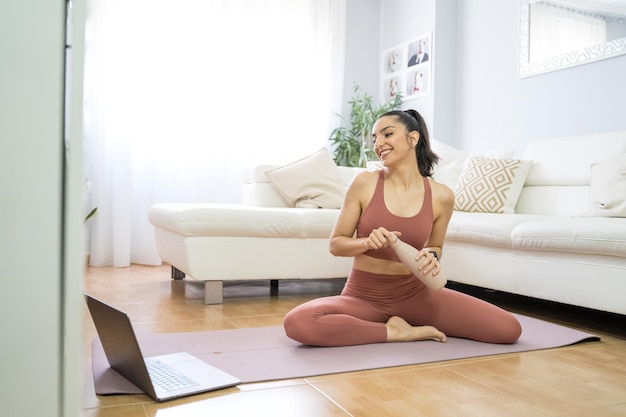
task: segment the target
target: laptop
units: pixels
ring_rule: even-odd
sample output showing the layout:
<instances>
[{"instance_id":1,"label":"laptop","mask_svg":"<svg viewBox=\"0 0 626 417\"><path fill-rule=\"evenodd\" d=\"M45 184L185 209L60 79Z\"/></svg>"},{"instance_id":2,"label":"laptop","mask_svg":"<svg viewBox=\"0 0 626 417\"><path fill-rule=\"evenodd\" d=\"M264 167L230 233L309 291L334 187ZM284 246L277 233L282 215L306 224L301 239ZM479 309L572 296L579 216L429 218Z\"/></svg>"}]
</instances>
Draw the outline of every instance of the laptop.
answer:
<instances>
[{"instance_id":1,"label":"laptop","mask_svg":"<svg viewBox=\"0 0 626 417\"><path fill-rule=\"evenodd\" d=\"M181 352L145 358L142 353L130 320L127 314L85 293L85 299L110 366L156 401L164 401L195 394L234 386L242 382L239 379L217 368L186 352Z\"/></svg>"}]
</instances>

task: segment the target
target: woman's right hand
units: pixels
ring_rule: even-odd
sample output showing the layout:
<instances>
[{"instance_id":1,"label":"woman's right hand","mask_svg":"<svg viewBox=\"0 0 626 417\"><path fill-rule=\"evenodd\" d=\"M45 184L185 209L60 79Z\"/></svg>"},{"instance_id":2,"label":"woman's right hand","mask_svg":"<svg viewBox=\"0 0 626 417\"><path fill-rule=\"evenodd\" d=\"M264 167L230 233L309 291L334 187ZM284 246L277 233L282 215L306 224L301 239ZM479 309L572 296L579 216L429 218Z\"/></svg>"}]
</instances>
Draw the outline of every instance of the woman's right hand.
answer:
<instances>
[{"instance_id":1,"label":"woman's right hand","mask_svg":"<svg viewBox=\"0 0 626 417\"><path fill-rule=\"evenodd\" d=\"M401 236L401 232L397 231L390 231L383 227L380 227L375 229L371 232L366 240L366 246L370 249L378 249L382 248L389 247L396 241L399 236Z\"/></svg>"}]
</instances>

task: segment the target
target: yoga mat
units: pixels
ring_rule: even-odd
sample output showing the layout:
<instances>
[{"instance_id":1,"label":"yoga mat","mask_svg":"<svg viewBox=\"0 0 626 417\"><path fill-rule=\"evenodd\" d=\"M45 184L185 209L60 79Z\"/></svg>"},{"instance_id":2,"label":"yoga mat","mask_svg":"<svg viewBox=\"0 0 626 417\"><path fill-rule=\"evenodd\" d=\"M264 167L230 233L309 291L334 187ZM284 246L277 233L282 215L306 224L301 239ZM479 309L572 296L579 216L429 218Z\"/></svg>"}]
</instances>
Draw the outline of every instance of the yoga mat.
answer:
<instances>
[{"instance_id":1,"label":"yoga mat","mask_svg":"<svg viewBox=\"0 0 626 417\"><path fill-rule=\"evenodd\" d=\"M597 336L563 326L516 314L523 328L522 335L517 343L509 345L491 344L450 337L446 343L430 341L373 344L344 347L316 347L304 346L288 338L281 326L185 333L143 334L137 335L143 353L146 357L182 351L186 351L219 368L239 378L244 383L297 378L319 375L398 366L543 349L565 346L585 341L600 340ZM96 393L100 395L143 393L140 389L109 367L100 342L97 337L92 344L93 373Z\"/></svg>"}]
</instances>

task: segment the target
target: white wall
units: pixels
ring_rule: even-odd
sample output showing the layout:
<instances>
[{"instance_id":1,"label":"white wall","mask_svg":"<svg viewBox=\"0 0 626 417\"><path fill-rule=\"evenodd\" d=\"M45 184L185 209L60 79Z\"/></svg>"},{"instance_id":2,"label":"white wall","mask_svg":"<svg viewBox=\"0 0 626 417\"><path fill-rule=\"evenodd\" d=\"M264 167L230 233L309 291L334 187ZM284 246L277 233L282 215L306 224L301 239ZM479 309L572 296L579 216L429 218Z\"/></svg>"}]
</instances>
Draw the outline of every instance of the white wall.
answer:
<instances>
[{"instance_id":1,"label":"white wall","mask_svg":"<svg viewBox=\"0 0 626 417\"><path fill-rule=\"evenodd\" d=\"M456 75L457 61L457 0L440 0L436 2L434 48L436 52L433 64L436 88L433 98L433 119L431 123L432 137L447 143L453 143L456 136L457 126L452 120L457 116L457 79Z\"/></svg>"},{"instance_id":2,"label":"white wall","mask_svg":"<svg viewBox=\"0 0 626 417\"><path fill-rule=\"evenodd\" d=\"M626 119L621 98L626 95L626 83L623 78L626 73L626 56L619 57L522 79L517 78L519 1L514 0L466 0L458 2L459 29L458 38L457 83L460 97L456 120L458 127L456 142L465 148L476 147L500 147L522 149L529 140L545 138L622 130L626 130Z\"/></svg>"},{"instance_id":3,"label":"white wall","mask_svg":"<svg viewBox=\"0 0 626 417\"><path fill-rule=\"evenodd\" d=\"M416 38L426 33L433 33L432 45L436 44L436 35L433 31L435 24L435 0L393 0L391 1L383 1L380 19L381 35L381 47L378 58L378 68L380 68L380 61L383 51ZM431 135L433 134L434 102L434 94L429 94L418 98L405 101L402 108L406 109L412 108L418 111L424 118ZM437 78L435 72L436 61L431 61L432 67L432 82Z\"/></svg>"},{"instance_id":4,"label":"white wall","mask_svg":"<svg viewBox=\"0 0 626 417\"><path fill-rule=\"evenodd\" d=\"M353 95L353 87L355 83L365 92L377 99L378 95L378 71L379 61L378 52L380 48L380 0L346 0L346 37L343 100L343 109L337 109L336 112L341 112L345 119L349 119L350 108L347 103Z\"/></svg>"},{"instance_id":5,"label":"white wall","mask_svg":"<svg viewBox=\"0 0 626 417\"><path fill-rule=\"evenodd\" d=\"M431 94L404 101L402 108L406 109L411 108L418 110L425 119L431 136L450 143L454 141L456 125L450 122L456 111L456 80L455 76L456 64L456 0L390 0L361 2L357 0L348 0L348 27L346 67L352 69L350 76L367 80L367 91L380 102L380 74L382 51L431 32L434 54L432 64L432 80L437 86L437 94ZM367 22L363 20L356 26L356 13L369 16L369 22L374 16L376 24ZM358 44L367 45L367 49L362 49L358 55L348 52ZM380 41L374 42L370 37L375 33ZM350 97L349 91L344 93L346 102ZM346 76L346 83L350 83L350 77ZM344 115L349 111L344 106Z\"/></svg>"},{"instance_id":6,"label":"white wall","mask_svg":"<svg viewBox=\"0 0 626 417\"><path fill-rule=\"evenodd\" d=\"M405 107L415 108L423 114L433 137L463 149L516 149L520 155L529 140L621 130L626 130L626 119L621 98L626 96L626 55L523 79L518 78L519 0L385 0L380 3L380 46L376 54L379 61L384 50L418 36L427 31L434 30L433 68L435 73L433 95L405 102ZM371 55L347 58L347 66L358 67L352 60L361 59L371 61ZM379 72L379 63L361 70Z\"/></svg>"},{"instance_id":7,"label":"white wall","mask_svg":"<svg viewBox=\"0 0 626 417\"><path fill-rule=\"evenodd\" d=\"M75 294L81 290L80 261L80 218L67 215L81 209L77 179L66 181L65 174L77 172L82 156L70 154L72 161L65 170L63 136L64 101L65 0L24 0L0 3L0 60L2 67L0 82L0 187L2 191L2 209L0 213L0 264L2 268L2 288L0 292L0 408L3 416L77 416L79 409L80 387L79 380L82 349L80 334L81 299Z\"/></svg>"}]
</instances>

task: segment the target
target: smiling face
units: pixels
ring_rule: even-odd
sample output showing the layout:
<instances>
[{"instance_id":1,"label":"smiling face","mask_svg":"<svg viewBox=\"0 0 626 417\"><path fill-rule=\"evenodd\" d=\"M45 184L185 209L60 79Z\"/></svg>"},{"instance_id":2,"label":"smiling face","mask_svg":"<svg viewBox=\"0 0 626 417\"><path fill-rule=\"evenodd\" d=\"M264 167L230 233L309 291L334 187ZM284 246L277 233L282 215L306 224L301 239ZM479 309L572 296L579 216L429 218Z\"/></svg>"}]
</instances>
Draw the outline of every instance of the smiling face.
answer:
<instances>
[{"instance_id":1,"label":"smiling face","mask_svg":"<svg viewBox=\"0 0 626 417\"><path fill-rule=\"evenodd\" d=\"M419 134L417 131L409 132L396 116L383 116L374 123L372 135L374 142L374 151L378 157L386 167L390 163L396 162L407 159L411 155L415 155L415 146L419 138Z\"/></svg>"}]
</instances>

